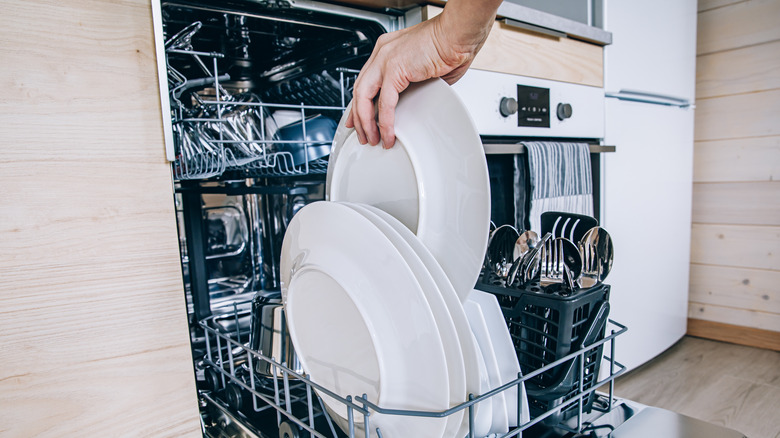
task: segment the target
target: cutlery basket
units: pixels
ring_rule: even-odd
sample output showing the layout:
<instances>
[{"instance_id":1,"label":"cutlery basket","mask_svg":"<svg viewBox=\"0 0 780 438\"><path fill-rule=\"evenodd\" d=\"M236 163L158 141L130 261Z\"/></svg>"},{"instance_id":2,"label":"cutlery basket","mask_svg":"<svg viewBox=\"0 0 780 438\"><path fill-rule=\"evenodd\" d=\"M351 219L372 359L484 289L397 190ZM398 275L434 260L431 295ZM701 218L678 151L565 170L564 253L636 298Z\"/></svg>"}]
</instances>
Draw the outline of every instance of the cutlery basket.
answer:
<instances>
[{"instance_id":1,"label":"cutlery basket","mask_svg":"<svg viewBox=\"0 0 780 438\"><path fill-rule=\"evenodd\" d=\"M558 290L549 287L542 289L538 283L530 283L522 288L509 288L500 286L493 282L478 283L477 288L496 295L508 326L523 373L527 375L560 359L584 347L583 340L589 345L604 338L607 316L610 285L602 284L586 289L581 289L571 292L562 288ZM590 389L598 380L599 369L603 354L603 343L565 362L529 379L526 384L532 418L558 406L583 391ZM576 403L544 419L543 425L554 426L578 414L578 407ZM596 392L591 392L583 401L582 412L590 412ZM581 356L584 362L580 368L578 361ZM589 331L591 339L583 339ZM582 388L580 388L580 375L582 375Z\"/></svg>"}]
</instances>

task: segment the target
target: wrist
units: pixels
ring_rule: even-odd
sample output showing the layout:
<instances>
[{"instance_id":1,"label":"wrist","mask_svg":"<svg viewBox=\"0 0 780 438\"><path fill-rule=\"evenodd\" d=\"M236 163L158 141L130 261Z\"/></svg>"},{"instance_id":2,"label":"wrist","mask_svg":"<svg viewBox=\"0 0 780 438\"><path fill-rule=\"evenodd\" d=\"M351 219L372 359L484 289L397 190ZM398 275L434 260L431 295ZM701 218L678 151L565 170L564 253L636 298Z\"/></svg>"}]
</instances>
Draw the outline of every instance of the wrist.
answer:
<instances>
[{"instance_id":1,"label":"wrist","mask_svg":"<svg viewBox=\"0 0 780 438\"><path fill-rule=\"evenodd\" d=\"M451 43L458 45L470 45L474 44L481 45L489 33L496 16L496 11L502 0L449 0L438 17L441 34L449 37Z\"/></svg>"}]
</instances>

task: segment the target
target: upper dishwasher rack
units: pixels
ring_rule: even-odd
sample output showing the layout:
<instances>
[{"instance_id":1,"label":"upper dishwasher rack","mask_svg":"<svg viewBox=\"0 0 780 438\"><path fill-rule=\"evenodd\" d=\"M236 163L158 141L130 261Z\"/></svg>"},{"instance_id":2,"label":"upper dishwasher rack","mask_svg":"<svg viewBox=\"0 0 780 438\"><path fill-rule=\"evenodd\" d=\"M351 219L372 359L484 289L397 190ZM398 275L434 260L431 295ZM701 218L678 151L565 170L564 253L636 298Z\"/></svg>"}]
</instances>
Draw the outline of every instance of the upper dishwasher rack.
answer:
<instances>
[{"instance_id":1,"label":"upper dishwasher rack","mask_svg":"<svg viewBox=\"0 0 780 438\"><path fill-rule=\"evenodd\" d=\"M191 56L208 77L189 80L168 63L168 72L175 150L174 177L178 180L207 179L231 172L242 177L280 177L327 173L327 156L321 157L314 151L325 143L306 139L308 121L315 114L342 114L349 98L349 90L357 75L357 70L336 67L338 78L334 78L324 71L313 78L304 78L303 90L287 90L292 95L306 100L298 104L264 103L257 95L249 93L230 93L220 84L230 76L220 73L217 61L223 54L215 52L201 52L189 49L170 48L166 50L167 56ZM274 112L280 110L298 114L294 119L307 121L300 124L301 140L278 140L272 133L284 124L274 120ZM192 94L193 106L188 106L181 100L185 90L210 85L211 95ZM322 94L341 102L338 106L306 104ZM290 149L300 145L299 151L277 150L280 145ZM207 67L204 58L211 60L211 67Z\"/></svg>"}]
</instances>

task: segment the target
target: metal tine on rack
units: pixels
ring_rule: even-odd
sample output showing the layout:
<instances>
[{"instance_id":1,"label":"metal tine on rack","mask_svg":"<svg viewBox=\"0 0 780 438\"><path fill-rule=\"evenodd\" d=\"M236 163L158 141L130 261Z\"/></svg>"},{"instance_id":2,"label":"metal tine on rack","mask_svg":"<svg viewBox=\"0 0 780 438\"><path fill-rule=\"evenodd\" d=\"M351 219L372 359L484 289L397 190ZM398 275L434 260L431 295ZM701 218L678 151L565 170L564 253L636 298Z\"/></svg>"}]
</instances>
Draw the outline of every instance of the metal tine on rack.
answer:
<instances>
[{"instance_id":1,"label":"metal tine on rack","mask_svg":"<svg viewBox=\"0 0 780 438\"><path fill-rule=\"evenodd\" d=\"M289 380L287 372L287 365L285 361L282 364L283 383L285 398L285 406L287 413L292 413L291 406L291 398L290 393Z\"/></svg>"},{"instance_id":2,"label":"metal tine on rack","mask_svg":"<svg viewBox=\"0 0 780 438\"><path fill-rule=\"evenodd\" d=\"M527 403L527 399L523 399L524 387L524 383L523 376L522 372L517 372L517 378L518 382L516 388L516 393L517 397L516 408L517 408L516 417L518 424L518 426L522 426L521 420L523 417L523 411L522 407L524 403Z\"/></svg>"},{"instance_id":3,"label":"metal tine on rack","mask_svg":"<svg viewBox=\"0 0 780 438\"><path fill-rule=\"evenodd\" d=\"M326 411L324 403L320 397L320 396L315 393L316 397L318 401L322 412L331 431L333 438L337 438L338 436L332 421L330 417ZM311 388L307 381L307 387Z\"/></svg>"},{"instance_id":4,"label":"metal tine on rack","mask_svg":"<svg viewBox=\"0 0 780 438\"><path fill-rule=\"evenodd\" d=\"M281 403L279 394L280 394L279 390L278 379L273 377L274 395L274 401L277 407L281 407ZM277 377L277 369L276 364L272 362L272 375ZM277 408L277 425L281 425L281 413ZM275 363L275 358L274 361Z\"/></svg>"},{"instance_id":5,"label":"metal tine on rack","mask_svg":"<svg viewBox=\"0 0 780 438\"><path fill-rule=\"evenodd\" d=\"M228 356L229 362L230 376L235 377L236 377L235 373L235 369L233 357L233 350L228 344L227 346Z\"/></svg>"},{"instance_id":6,"label":"metal tine on rack","mask_svg":"<svg viewBox=\"0 0 780 438\"><path fill-rule=\"evenodd\" d=\"M250 384L252 391L252 402L253 400L252 407L255 412L259 412L260 408L258 405L258 398L256 394L257 390L256 381L254 370L254 364L253 355L247 351L247 359L248 367L250 371L249 375L250 377Z\"/></svg>"},{"instance_id":7,"label":"metal tine on rack","mask_svg":"<svg viewBox=\"0 0 780 438\"><path fill-rule=\"evenodd\" d=\"M312 398L312 393L311 388L309 385L305 385L306 387L307 406L308 410L308 415L309 425L313 430L314 428L314 416Z\"/></svg>"},{"instance_id":8,"label":"metal tine on rack","mask_svg":"<svg viewBox=\"0 0 780 438\"><path fill-rule=\"evenodd\" d=\"M474 436L475 410L474 405L472 404L468 406L469 424L469 428L468 437L473 438ZM468 397L469 402L474 400L474 395L470 393Z\"/></svg>"},{"instance_id":9,"label":"metal tine on rack","mask_svg":"<svg viewBox=\"0 0 780 438\"><path fill-rule=\"evenodd\" d=\"M233 307L235 326L236 335L236 339L240 344L241 340L241 336L239 328L239 315L236 302L233 302Z\"/></svg>"},{"instance_id":10,"label":"metal tine on rack","mask_svg":"<svg viewBox=\"0 0 780 438\"><path fill-rule=\"evenodd\" d=\"M217 350L219 361L219 367L222 368L224 363L221 344L219 335L218 337L217 335ZM222 387L226 387L226 382L224 372L220 372L221 376ZM220 370L223 371L225 370Z\"/></svg>"},{"instance_id":11,"label":"metal tine on rack","mask_svg":"<svg viewBox=\"0 0 780 438\"><path fill-rule=\"evenodd\" d=\"M366 403L367 398L367 394L364 393L362 396L363 403L362 403L364 410L363 416L364 422L364 426L365 438L370 438L370 412ZM379 436L381 438L381 433L378 427L377 429L377 433Z\"/></svg>"},{"instance_id":12,"label":"metal tine on rack","mask_svg":"<svg viewBox=\"0 0 780 438\"><path fill-rule=\"evenodd\" d=\"M349 438L355 438L354 412L352 406L347 405L347 409L348 425ZM351 396L347 396L347 400L352 403L352 398Z\"/></svg>"}]
</instances>

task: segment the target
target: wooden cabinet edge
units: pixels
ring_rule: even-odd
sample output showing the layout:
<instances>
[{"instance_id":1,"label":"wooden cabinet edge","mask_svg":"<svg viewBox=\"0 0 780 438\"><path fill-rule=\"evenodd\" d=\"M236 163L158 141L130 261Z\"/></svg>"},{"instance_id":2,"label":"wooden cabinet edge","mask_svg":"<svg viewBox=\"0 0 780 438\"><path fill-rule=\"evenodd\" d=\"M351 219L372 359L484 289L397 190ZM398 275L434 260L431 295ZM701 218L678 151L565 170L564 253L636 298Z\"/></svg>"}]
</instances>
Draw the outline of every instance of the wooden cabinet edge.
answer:
<instances>
[{"instance_id":1,"label":"wooden cabinet edge","mask_svg":"<svg viewBox=\"0 0 780 438\"><path fill-rule=\"evenodd\" d=\"M604 79L603 46L565 37L560 38L510 26L497 20L486 42L472 64L471 68L502 73L533 77L599 87L603 87ZM428 20L441 13L444 9L436 6L427 5L422 8L422 20Z\"/></svg>"}]
</instances>

